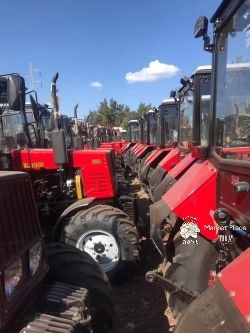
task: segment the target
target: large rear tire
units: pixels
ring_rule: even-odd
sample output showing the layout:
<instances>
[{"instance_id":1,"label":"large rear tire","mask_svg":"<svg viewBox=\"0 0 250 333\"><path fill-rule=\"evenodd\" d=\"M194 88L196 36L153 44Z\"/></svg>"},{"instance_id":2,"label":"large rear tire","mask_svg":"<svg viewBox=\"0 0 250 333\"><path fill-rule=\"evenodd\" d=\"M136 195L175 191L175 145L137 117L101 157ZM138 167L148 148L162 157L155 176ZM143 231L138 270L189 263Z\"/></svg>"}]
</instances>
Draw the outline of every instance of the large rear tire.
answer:
<instances>
[{"instance_id":1,"label":"large rear tire","mask_svg":"<svg viewBox=\"0 0 250 333\"><path fill-rule=\"evenodd\" d=\"M129 220L128 216L119 209L106 205L98 205L78 213L66 222L61 237L61 241L78 248L83 251L87 252L93 259L97 261L106 273L110 281L116 282L129 276L136 266L139 256L139 234L133 222Z\"/></svg>"},{"instance_id":2,"label":"large rear tire","mask_svg":"<svg viewBox=\"0 0 250 333\"><path fill-rule=\"evenodd\" d=\"M216 261L218 257L218 253L214 245L205 239L198 235L197 240L198 244L183 244L183 239L178 231L173 238L167 243L167 252L168 260L164 261L163 276L180 286L192 292L203 293L208 287L208 283L210 275L210 270L215 270ZM177 321L187 306L178 299L177 299L175 294L166 293L168 304L173 316Z\"/></svg>"},{"instance_id":3,"label":"large rear tire","mask_svg":"<svg viewBox=\"0 0 250 333\"><path fill-rule=\"evenodd\" d=\"M79 251L79 250L69 245L57 243L51 243L46 246L49 268L49 272L46 277L46 282L50 284L57 282L73 285L88 289L90 296L90 302L92 321L92 325L93 333L111 333L113 325L114 307L111 288L107 277L101 268L87 253Z\"/></svg>"}]
</instances>

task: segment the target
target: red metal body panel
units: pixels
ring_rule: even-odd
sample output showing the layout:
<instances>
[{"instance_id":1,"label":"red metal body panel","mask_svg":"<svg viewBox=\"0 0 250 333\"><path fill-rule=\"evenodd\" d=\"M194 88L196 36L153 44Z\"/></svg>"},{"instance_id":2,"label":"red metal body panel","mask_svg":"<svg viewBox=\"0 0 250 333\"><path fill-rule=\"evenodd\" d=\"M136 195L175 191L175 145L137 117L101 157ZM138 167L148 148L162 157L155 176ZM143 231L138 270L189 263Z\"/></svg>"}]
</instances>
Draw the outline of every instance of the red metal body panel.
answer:
<instances>
[{"instance_id":1,"label":"red metal body panel","mask_svg":"<svg viewBox=\"0 0 250 333\"><path fill-rule=\"evenodd\" d=\"M131 150L134 154L135 153L140 150L143 149L144 145L145 144L140 143L134 150L134 146Z\"/></svg>"},{"instance_id":2,"label":"red metal body panel","mask_svg":"<svg viewBox=\"0 0 250 333\"><path fill-rule=\"evenodd\" d=\"M145 165L149 165L153 163L158 157L159 156L163 153L164 153L164 152L168 154L172 149L173 151L173 148L165 148L163 149L158 149L154 150L146 160L145 163Z\"/></svg>"},{"instance_id":3,"label":"red metal body panel","mask_svg":"<svg viewBox=\"0 0 250 333\"><path fill-rule=\"evenodd\" d=\"M119 142L113 142L109 143L102 143L100 144L100 148L109 149L113 149L115 154L121 149L121 143Z\"/></svg>"},{"instance_id":4,"label":"red metal body panel","mask_svg":"<svg viewBox=\"0 0 250 333\"><path fill-rule=\"evenodd\" d=\"M190 164L195 161L195 158L192 157L190 152L183 160L179 161L179 163L173 168L168 172L170 176L174 179L176 179L180 173L181 174Z\"/></svg>"},{"instance_id":5,"label":"red metal body panel","mask_svg":"<svg viewBox=\"0 0 250 333\"><path fill-rule=\"evenodd\" d=\"M110 156L111 150L101 150L68 150L68 163L66 168L79 168L81 171L85 192L87 197L106 198L114 198L116 191L115 176L110 174L110 166L111 160ZM10 153L12 160L13 169L15 170L27 172L31 170L57 170L58 167L54 164L53 149L29 149L27 150L12 150Z\"/></svg>"},{"instance_id":6,"label":"red metal body panel","mask_svg":"<svg viewBox=\"0 0 250 333\"><path fill-rule=\"evenodd\" d=\"M145 165L148 164L146 165L150 164L148 162L153 158L155 154L158 154L156 153L160 150L158 149L154 149L156 150L152 150L151 154L149 155L145 161Z\"/></svg>"},{"instance_id":7,"label":"red metal body panel","mask_svg":"<svg viewBox=\"0 0 250 333\"><path fill-rule=\"evenodd\" d=\"M149 149L152 149L156 146L154 145L143 145L142 149L136 151L135 154L137 157L138 158Z\"/></svg>"},{"instance_id":8,"label":"red metal body panel","mask_svg":"<svg viewBox=\"0 0 250 333\"><path fill-rule=\"evenodd\" d=\"M121 148L117 154L120 155L124 153L129 149L130 149L131 146L131 148L137 143L133 142L126 142Z\"/></svg>"},{"instance_id":9,"label":"red metal body panel","mask_svg":"<svg viewBox=\"0 0 250 333\"><path fill-rule=\"evenodd\" d=\"M236 160L250 160L250 151L249 147L241 147L235 148L237 147L234 147L230 148L222 148L220 152L220 156L227 155L227 154L234 155Z\"/></svg>"},{"instance_id":10,"label":"red metal body panel","mask_svg":"<svg viewBox=\"0 0 250 333\"><path fill-rule=\"evenodd\" d=\"M229 297L243 317L246 321L248 326L250 327L250 321L246 319L249 317L250 311L250 290L249 286L250 276L250 247L238 257L221 271L221 274L218 274L217 277L219 281L222 285L226 291Z\"/></svg>"},{"instance_id":11,"label":"red metal body panel","mask_svg":"<svg viewBox=\"0 0 250 333\"><path fill-rule=\"evenodd\" d=\"M176 148L170 151L167 156L163 158L161 162L159 162L159 166L164 170L169 171L172 164L177 164L179 161L179 150L180 149Z\"/></svg>"},{"instance_id":12,"label":"red metal body panel","mask_svg":"<svg viewBox=\"0 0 250 333\"><path fill-rule=\"evenodd\" d=\"M137 142L139 143L137 143L131 148L131 152L134 152L137 148L138 150L138 146L139 147L143 144L141 143Z\"/></svg>"},{"instance_id":13,"label":"red metal body panel","mask_svg":"<svg viewBox=\"0 0 250 333\"><path fill-rule=\"evenodd\" d=\"M188 216L192 216L197 219L196 223L200 229L200 234L209 240L215 240L217 232L214 227L215 227L214 221L211 215L211 211L216 211L216 177L217 173L212 164L208 161L197 160L187 171L165 194L162 198L171 209L173 213L182 219Z\"/></svg>"}]
</instances>

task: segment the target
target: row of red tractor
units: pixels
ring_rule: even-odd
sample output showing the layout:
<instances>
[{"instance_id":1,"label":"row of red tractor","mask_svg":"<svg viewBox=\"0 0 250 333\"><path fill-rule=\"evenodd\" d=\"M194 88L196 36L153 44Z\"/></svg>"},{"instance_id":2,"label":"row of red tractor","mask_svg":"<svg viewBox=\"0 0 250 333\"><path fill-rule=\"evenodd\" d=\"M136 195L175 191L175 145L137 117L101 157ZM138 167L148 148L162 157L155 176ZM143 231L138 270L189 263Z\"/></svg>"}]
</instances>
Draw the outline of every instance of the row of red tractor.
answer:
<instances>
[{"instance_id":1,"label":"row of red tractor","mask_svg":"<svg viewBox=\"0 0 250 333\"><path fill-rule=\"evenodd\" d=\"M163 288L173 316L176 320L175 333L194 332L249 332L250 314L248 283L249 278L250 210L249 206L250 180L250 96L249 88L250 68L247 38L250 24L250 4L248 0L223 0L211 20L213 27L213 41L208 34L208 19L202 15L196 22L194 32L195 38L204 37L204 50L212 54L212 66L200 66L189 76L183 76L180 81L182 87L177 91L171 91L169 99L164 100L158 108L150 110L139 120L131 120L127 126L127 142L119 142L107 127L85 127L77 118L77 104L72 119L60 116L56 85L59 73L53 77L51 84L52 111L32 97L29 111L25 106L25 81L20 75L14 74L0 76L1 128L0 179L1 183L0 238L0 332L83 332L110 333L113 325L113 301L108 279L113 282L128 277L135 268L140 255L140 237L137 227L140 213L134 194L129 191L128 174L135 175L152 202L150 209L150 236L163 260L163 275L151 271L146 274L146 280ZM56 222L50 244L44 245L39 219L43 226L48 220Z\"/></svg>"}]
</instances>

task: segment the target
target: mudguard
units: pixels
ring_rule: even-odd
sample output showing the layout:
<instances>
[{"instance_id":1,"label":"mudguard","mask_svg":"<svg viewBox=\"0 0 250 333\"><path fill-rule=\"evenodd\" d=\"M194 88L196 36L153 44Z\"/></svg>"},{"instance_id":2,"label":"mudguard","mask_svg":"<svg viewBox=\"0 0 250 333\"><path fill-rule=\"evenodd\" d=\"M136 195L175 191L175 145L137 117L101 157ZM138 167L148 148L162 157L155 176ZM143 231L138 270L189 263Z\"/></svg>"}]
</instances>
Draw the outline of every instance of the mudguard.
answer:
<instances>
[{"instance_id":1,"label":"mudguard","mask_svg":"<svg viewBox=\"0 0 250 333\"><path fill-rule=\"evenodd\" d=\"M173 149L168 153L166 157L163 158L163 159L158 165L152 174L149 180L149 183L150 187L154 187L155 188L159 185L158 182L164 177L165 173L170 171L178 162L179 157L178 159L179 152L178 148L174 148L176 149Z\"/></svg>"},{"instance_id":2,"label":"mudguard","mask_svg":"<svg viewBox=\"0 0 250 333\"><path fill-rule=\"evenodd\" d=\"M169 186L172 186L192 165L196 160L196 159L192 157L191 153L187 155L185 159L181 160L175 167L168 171L168 172L165 177L159 185L155 188L154 193L154 197L153 201L155 202L159 201L166 191L169 190Z\"/></svg>"},{"instance_id":3,"label":"mudguard","mask_svg":"<svg viewBox=\"0 0 250 333\"><path fill-rule=\"evenodd\" d=\"M152 151L152 152L145 161L145 163L142 169L141 168L140 179L142 182L146 180L148 184L148 182L147 175L148 177L148 172L151 166L157 159L162 154L167 154L173 149L171 148L167 148L163 149L157 149Z\"/></svg>"},{"instance_id":4,"label":"mudguard","mask_svg":"<svg viewBox=\"0 0 250 333\"><path fill-rule=\"evenodd\" d=\"M162 256L166 257L165 249L163 243L161 233L161 225L165 218L166 218L172 213L182 220L188 216L192 216L196 218L196 222L200 230L200 234L205 238L211 241L217 238L217 232L211 212L216 210L216 177L217 173L212 164L207 161L197 160L184 174L165 194L160 201L153 204L150 208L150 232L151 238Z\"/></svg>"},{"instance_id":5,"label":"mudguard","mask_svg":"<svg viewBox=\"0 0 250 333\"><path fill-rule=\"evenodd\" d=\"M62 229L62 225L65 219L66 218L71 215L75 214L79 211L83 209L85 209L96 199L93 197L89 197L91 198L86 198L77 201L68 207L61 215L57 221L53 232L52 241L57 242L59 242Z\"/></svg>"},{"instance_id":6,"label":"mudguard","mask_svg":"<svg viewBox=\"0 0 250 333\"><path fill-rule=\"evenodd\" d=\"M214 283L187 308L180 319L173 333L193 332L191 333L211 333L250 333L250 327L249 313L250 303L250 290L248 286L250 278L250 272L249 268L250 264L250 249L249 248L219 273Z\"/></svg>"}]
</instances>

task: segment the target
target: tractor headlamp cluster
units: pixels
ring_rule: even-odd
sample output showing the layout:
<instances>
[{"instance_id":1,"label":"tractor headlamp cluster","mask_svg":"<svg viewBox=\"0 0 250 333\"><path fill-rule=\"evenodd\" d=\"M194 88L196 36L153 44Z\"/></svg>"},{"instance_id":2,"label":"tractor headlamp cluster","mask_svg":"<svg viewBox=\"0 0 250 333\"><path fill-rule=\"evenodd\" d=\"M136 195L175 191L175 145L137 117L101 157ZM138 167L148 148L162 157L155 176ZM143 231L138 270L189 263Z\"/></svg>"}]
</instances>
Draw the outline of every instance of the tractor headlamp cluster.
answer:
<instances>
[{"instance_id":1,"label":"tractor headlamp cluster","mask_svg":"<svg viewBox=\"0 0 250 333\"><path fill-rule=\"evenodd\" d=\"M22 261L19 257L19 259L15 260L12 264L7 267L4 272L5 294L5 295L7 302L11 301L11 300L15 295L16 292L18 288L21 284L23 279L23 268Z\"/></svg>"},{"instance_id":2,"label":"tractor headlamp cluster","mask_svg":"<svg viewBox=\"0 0 250 333\"><path fill-rule=\"evenodd\" d=\"M34 276L37 271L38 271L42 264L42 252L43 250L41 241L40 241L30 248L29 253L29 268L30 276Z\"/></svg>"},{"instance_id":3,"label":"tractor headlamp cluster","mask_svg":"<svg viewBox=\"0 0 250 333\"><path fill-rule=\"evenodd\" d=\"M4 288L6 301L9 302L15 297L16 293L21 285L23 284L25 275L24 272L23 262L21 258L18 258L12 263L4 270ZM32 277L38 272L41 267L43 263L43 255L42 257L43 249L42 242L38 241L29 249L28 253L29 273L30 277Z\"/></svg>"}]
</instances>

